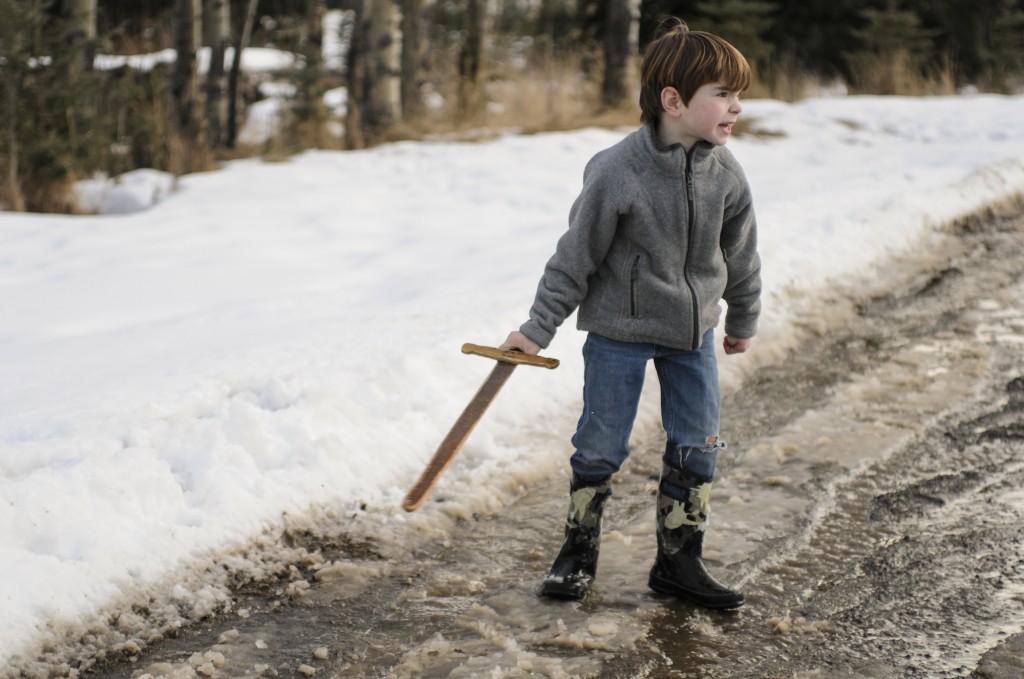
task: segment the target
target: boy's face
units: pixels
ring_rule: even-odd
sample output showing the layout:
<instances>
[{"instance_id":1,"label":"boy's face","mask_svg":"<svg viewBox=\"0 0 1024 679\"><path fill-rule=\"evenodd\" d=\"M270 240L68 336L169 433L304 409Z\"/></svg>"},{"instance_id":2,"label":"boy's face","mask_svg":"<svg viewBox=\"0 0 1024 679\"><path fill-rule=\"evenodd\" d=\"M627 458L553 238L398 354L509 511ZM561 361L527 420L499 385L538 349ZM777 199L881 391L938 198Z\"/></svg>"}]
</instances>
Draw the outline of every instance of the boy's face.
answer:
<instances>
[{"instance_id":1,"label":"boy's face","mask_svg":"<svg viewBox=\"0 0 1024 679\"><path fill-rule=\"evenodd\" d=\"M659 127L659 134L665 143L680 143L687 149L700 140L705 140L716 145L725 145L742 109L738 92L725 90L719 82L704 84L695 92L688 105L683 105L681 96L675 88L667 87L662 92L663 111Z\"/></svg>"}]
</instances>

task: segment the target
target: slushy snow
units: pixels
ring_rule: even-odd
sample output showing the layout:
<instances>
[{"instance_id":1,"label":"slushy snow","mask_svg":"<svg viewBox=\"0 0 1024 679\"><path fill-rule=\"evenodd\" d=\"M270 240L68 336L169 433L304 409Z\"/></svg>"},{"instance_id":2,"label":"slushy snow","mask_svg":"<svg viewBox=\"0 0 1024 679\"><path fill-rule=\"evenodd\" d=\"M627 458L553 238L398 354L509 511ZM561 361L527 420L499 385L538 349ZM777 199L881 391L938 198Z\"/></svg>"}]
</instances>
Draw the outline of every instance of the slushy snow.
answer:
<instances>
[{"instance_id":1,"label":"slushy snow","mask_svg":"<svg viewBox=\"0 0 1024 679\"><path fill-rule=\"evenodd\" d=\"M525 319L538 278L563 229L587 159L632 130L588 130L501 138L484 143L408 142L357 152L307 152L286 162L233 161L220 170L170 181L157 173L138 173L82 188L105 213L82 217L0 213L0 621L0 667L37 653L40 646L137 602L203 613L224 604L211 566L236 557L245 546L280 531L287 518L323 513L370 515L383 526L440 520L440 504L406 516L399 501L490 368L490 360L459 353L463 342L497 345ZM721 358L723 388L736 389L751 370L782 353L826 307L824 301L836 285L848 285L894 255L931 246L949 221L1024 191L1024 97L979 95L946 98L840 97L793 102L749 101L743 114L757 132L729 142L755 192L765 284L763 320L750 354ZM556 371L520 367L434 492L491 510L520 485L565 473L582 381L580 334L569 320L546 353L563 361Z\"/></svg>"}]
</instances>

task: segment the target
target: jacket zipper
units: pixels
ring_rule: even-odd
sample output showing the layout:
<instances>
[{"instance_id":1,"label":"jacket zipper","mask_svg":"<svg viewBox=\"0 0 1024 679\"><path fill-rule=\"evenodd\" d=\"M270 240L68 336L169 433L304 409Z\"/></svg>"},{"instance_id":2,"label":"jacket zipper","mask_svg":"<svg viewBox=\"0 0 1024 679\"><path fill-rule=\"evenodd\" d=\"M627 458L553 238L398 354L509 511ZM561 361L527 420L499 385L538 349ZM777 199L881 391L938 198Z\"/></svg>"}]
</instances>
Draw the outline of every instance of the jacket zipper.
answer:
<instances>
[{"instance_id":1,"label":"jacket zipper","mask_svg":"<svg viewBox=\"0 0 1024 679\"><path fill-rule=\"evenodd\" d=\"M636 255L631 268L630 277L630 316L635 318L638 314L638 289L639 271L640 255Z\"/></svg>"},{"instance_id":2,"label":"jacket zipper","mask_svg":"<svg viewBox=\"0 0 1024 679\"><path fill-rule=\"evenodd\" d=\"M700 333L698 297L689 277L689 261L693 248L693 237L695 222L695 200L694 181L692 167L692 162L696 145L696 143L686 154L685 180L688 212L686 261L684 267L684 278L691 296L693 316L692 320L693 328L693 335L691 341L692 350L697 351L700 340Z\"/></svg>"}]
</instances>

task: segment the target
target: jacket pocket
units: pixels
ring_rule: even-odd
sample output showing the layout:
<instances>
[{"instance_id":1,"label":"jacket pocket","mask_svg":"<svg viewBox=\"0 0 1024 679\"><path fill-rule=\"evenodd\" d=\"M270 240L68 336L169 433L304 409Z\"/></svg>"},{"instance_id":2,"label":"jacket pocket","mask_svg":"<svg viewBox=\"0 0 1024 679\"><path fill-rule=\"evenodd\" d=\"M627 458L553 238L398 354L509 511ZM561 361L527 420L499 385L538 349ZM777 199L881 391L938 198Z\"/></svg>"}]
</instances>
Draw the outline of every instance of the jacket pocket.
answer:
<instances>
[{"instance_id":1,"label":"jacket pocket","mask_svg":"<svg viewBox=\"0 0 1024 679\"><path fill-rule=\"evenodd\" d=\"M636 255L632 264L630 271L630 285L629 296L630 317L636 318L639 312L638 303L638 294L640 266L640 255Z\"/></svg>"}]
</instances>

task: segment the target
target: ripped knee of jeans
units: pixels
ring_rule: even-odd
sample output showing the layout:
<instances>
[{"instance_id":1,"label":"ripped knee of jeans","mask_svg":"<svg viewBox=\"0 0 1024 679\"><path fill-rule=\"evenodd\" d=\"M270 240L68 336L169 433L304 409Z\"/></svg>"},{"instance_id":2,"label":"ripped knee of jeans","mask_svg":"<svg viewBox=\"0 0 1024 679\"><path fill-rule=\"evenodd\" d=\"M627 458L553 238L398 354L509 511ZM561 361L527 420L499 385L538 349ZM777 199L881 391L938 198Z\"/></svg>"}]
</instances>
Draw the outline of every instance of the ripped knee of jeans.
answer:
<instances>
[{"instance_id":1,"label":"ripped knee of jeans","mask_svg":"<svg viewBox=\"0 0 1024 679\"><path fill-rule=\"evenodd\" d=\"M728 446L716 436L707 438L704 445L698 446L679 444L671 441L667 443L662 462L671 467L692 474L696 477L709 480L713 478L719 450Z\"/></svg>"}]
</instances>

